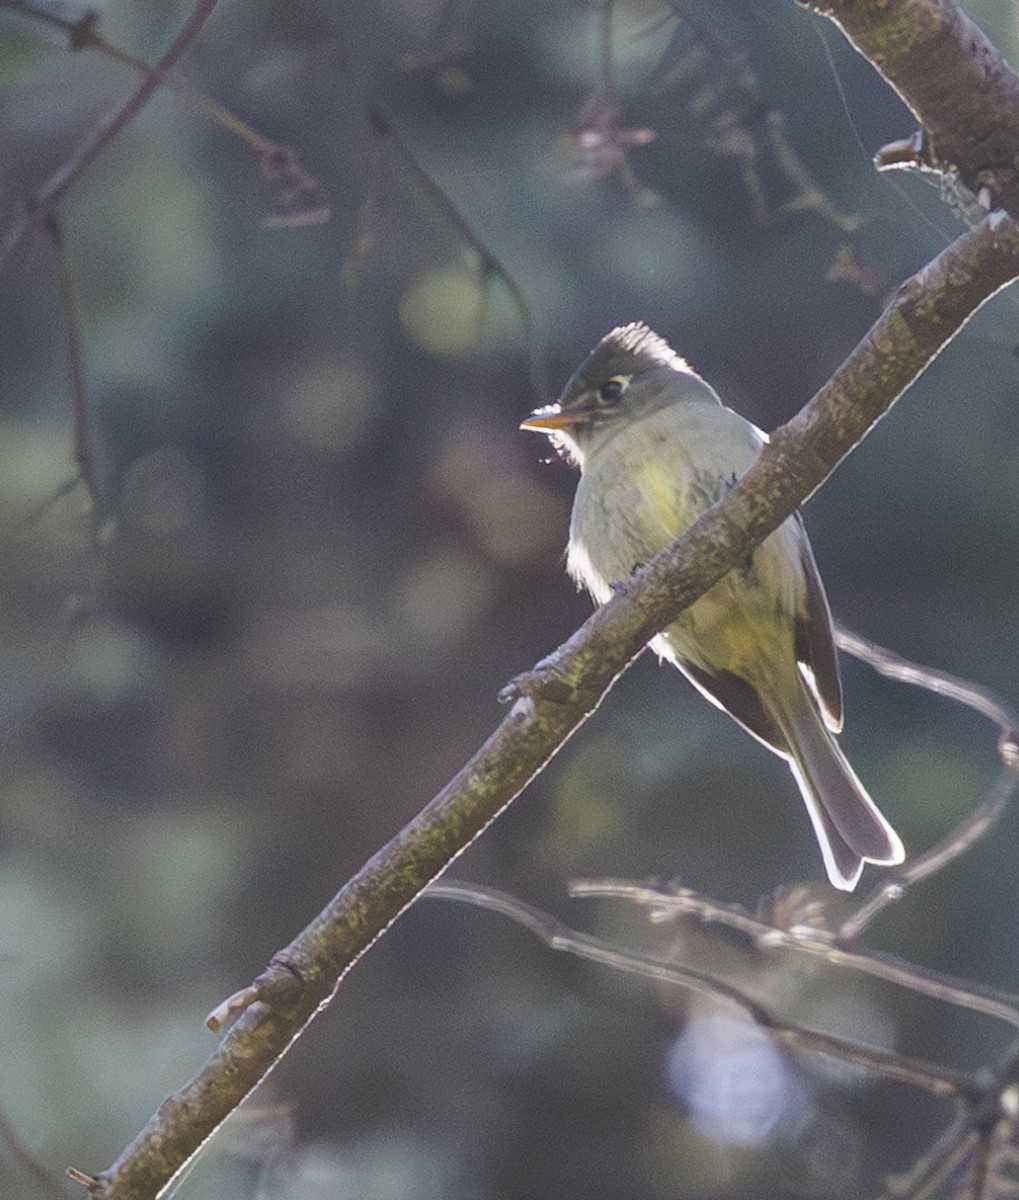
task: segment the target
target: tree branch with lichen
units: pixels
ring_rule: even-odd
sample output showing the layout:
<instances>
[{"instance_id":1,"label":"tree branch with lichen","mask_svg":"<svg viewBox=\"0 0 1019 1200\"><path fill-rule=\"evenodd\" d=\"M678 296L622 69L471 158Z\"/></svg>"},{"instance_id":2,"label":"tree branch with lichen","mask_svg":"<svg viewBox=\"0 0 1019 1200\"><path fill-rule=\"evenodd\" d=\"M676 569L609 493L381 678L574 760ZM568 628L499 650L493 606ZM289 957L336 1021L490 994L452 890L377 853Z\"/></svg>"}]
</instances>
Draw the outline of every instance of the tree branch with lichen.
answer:
<instances>
[{"instance_id":1,"label":"tree branch with lichen","mask_svg":"<svg viewBox=\"0 0 1019 1200\"><path fill-rule=\"evenodd\" d=\"M1002 207L1014 217L1019 216L1019 77L973 20L950 0L797 0L801 5L832 19L861 54L868 58L911 111L923 128L915 140L903 139L878 152L878 167L913 166L955 174L988 210Z\"/></svg>"},{"instance_id":2,"label":"tree branch with lichen","mask_svg":"<svg viewBox=\"0 0 1019 1200\"><path fill-rule=\"evenodd\" d=\"M166 1101L114 1165L96 1177L74 1173L101 1200L136 1200L157 1195L188 1162L221 1123L261 1081L331 997L347 972L413 901L511 803L583 723L647 641L728 572L817 489L984 302L1019 275L1019 225L997 213L965 234L904 285L834 377L791 421L776 430L757 462L730 493L629 581L550 657L508 686L504 696L515 701L507 717L461 771L347 883L325 909L251 984L211 1016L213 1029L235 1020L202 1072Z\"/></svg>"}]
</instances>

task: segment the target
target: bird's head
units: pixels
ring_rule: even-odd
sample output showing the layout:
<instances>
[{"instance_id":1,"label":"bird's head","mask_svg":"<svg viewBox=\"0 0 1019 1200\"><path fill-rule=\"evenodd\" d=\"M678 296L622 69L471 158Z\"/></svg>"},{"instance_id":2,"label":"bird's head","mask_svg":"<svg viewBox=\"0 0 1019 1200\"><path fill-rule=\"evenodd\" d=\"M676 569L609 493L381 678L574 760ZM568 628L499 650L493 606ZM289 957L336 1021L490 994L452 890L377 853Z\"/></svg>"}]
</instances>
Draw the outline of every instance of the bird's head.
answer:
<instances>
[{"instance_id":1,"label":"bird's head","mask_svg":"<svg viewBox=\"0 0 1019 1200\"><path fill-rule=\"evenodd\" d=\"M546 433L560 450L580 466L592 451L625 425L641 419L670 404L686 399L715 397L712 391L665 341L642 323L634 323L616 328L603 338L572 376L555 404L534 411L520 428Z\"/></svg>"}]
</instances>

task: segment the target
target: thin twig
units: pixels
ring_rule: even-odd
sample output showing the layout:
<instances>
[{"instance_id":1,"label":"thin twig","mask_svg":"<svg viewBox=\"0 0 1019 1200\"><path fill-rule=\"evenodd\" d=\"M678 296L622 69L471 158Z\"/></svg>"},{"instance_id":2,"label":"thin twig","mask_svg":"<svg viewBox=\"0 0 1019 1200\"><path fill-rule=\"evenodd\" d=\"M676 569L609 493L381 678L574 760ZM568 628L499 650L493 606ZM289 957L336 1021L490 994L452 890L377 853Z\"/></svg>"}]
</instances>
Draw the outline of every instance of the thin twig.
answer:
<instances>
[{"instance_id":1,"label":"thin twig","mask_svg":"<svg viewBox=\"0 0 1019 1200\"><path fill-rule=\"evenodd\" d=\"M331 218L331 208L319 181L303 168L292 150L259 132L229 109L175 74L164 72L162 82L184 105L224 128L251 147L258 156L262 177L275 188L282 200L279 211L262 222L265 226L276 227L323 224ZM115 46L92 29L87 35L83 44L129 66L143 76L152 69L145 61Z\"/></svg>"},{"instance_id":2,"label":"thin twig","mask_svg":"<svg viewBox=\"0 0 1019 1200\"><path fill-rule=\"evenodd\" d=\"M10 9L27 18L35 20L60 29L67 35L71 49L79 48L99 19L99 9L83 4L68 3L64 0L0 0L0 7Z\"/></svg>"},{"instance_id":3,"label":"thin twig","mask_svg":"<svg viewBox=\"0 0 1019 1200\"><path fill-rule=\"evenodd\" d=\"M961 855L986 834L1004 813L1019 784L1019 715L1002 699L986 688L942 671L913 663L839 625L835 637L840 648L867 663L886 677L944 696L976 711L994 723L999 730L998 751L1001 768L985 799L936 845L911 859L879 884L856 912L843 922L838 932L838 941L845 946L854 943L880 912L903 897L910 886L934 874Z\"/></svg>"},{"instance_id":4,"label":"thin twig","mask_svg":"<svg viewBox=\"0 0 1019 1200\"><path fill-rule=\"evenodd\" d=\"M58 1198L64 1194L60 1184L59 1177L49 1170L28 1151L5 1109L0 1106L0 1139L14 1159L31 1178L48 1194Z\"/></svg>"},{"instance_id":5,"label":"thin twig","mask_svg":"<svg viewBox=\"0 0 1019 1200\"><path fill-rule=\"evenodd\" d=\"M479 885L444 880L431 885L423 896L467 903L502 914L530 931L551 949L561 951L653 981L683 987L721 1002L731 1003L780 1042L793 1049L827 1055L921 1089L940 1098L952 1097L971 1102L983 1091L970 1075L939 1067L781 1021L741 989L711 974L641 952L626 950L604 940L574 930L554 916L503 892Z\"/></svg>"},{"instance_id":6,"label":"thin twig","mask_svg":"<svg viewBox=\"0 0 1019 1200\"><path fill-rule=\"evenodd\" d=\"M368 109L367 115L374 133L388 141L422 190L458 235L477 255L483 280L494 276L502 281L518 313L526 340L532 383L541 400L548 400L549 392L544 368L545 357L541 338L523 290L507 267L503 264L473 227L449 195L427 171L391 118L377 106Z\"/></svg>"},{"instance_id":7,"label":"thin twig","mask_svg":"<svg viewBox=\"0 0 1019 1200\"><path fill-rule=\"evenodd\" d=\"M1019 756L1019 714L1003 699L987 687L934 668L917 664L839 624L836 628L836 638L839 648L872 666L879 674L951 699L979 713L998 726L1004 743L999 750L1003 758Z\"/></svg>"},{"instance_id":8,"label":"thin twig","mask_svg":"<svg viewBox=\"0 0 1019 1200\"><path fill-rule=\"evenodd\" d=\"M973 1128L967 1112L963 1110L931 1151L926 1155L907 1173L889 1182L888 1192L893 1197L907 1197L911 1200L931 1200L979 1143L979 1132Z\"/></svg>"},{"instance_id":9,"label":"thin twig","mask_svg":"<svg viewBox=\"0 0 1019 1200\"><path fill-rule=\"evenodd\" d=\"M611 898L624 899L649 909L654 923L691 916L702 922L719 925L739 931L760 947L790 949L822 958L829 963L878 978L940 1002L948 1003L1003 1022L1019 1030L1019 996L988 988L887 955L841 945L831 930L804 922L785 927L754 916L741 909L721 904L688 889L661 889L614 880L580 880L571 883L569 893L574 898Z\"/></svg>"},{"instance_id":10,"label":"thin twig","mask_svg":"<svg viewBox=\"0 0 1019 1200\"><path fill-rule=\"evenodd\" d=\"M81 313L73 274L63 235L62 223L56 213L51 211L43 222L53 250L56 277L67 326L67 352L70 371L71 401L72 455L76 470L76 481L83 485L91 507L93 531L97 531L101 523L103 514L94 472L94 463L91 446Z\"/></svg>"},{"instance_id":11,"label":"thin twig","mask_svg":"<svg viewBox=\"0 0 1019 1200\"><path fill-rule=\"evenodd\" d=\"M656 192L642 186L629 160L629 152L653 141L656 135L653 129L625 127L620 119L621 101L614 79L613 56L613 32L614 0L603 0L598 15L599 66L596 80L585 99L575 124L568 133L568 141L578 174L584 179L598 179L616 175L627 195L635 204L646 207L657 203L659 197Z\"/></svg>"},{"instance_id":12,"label":"thin twig","mask_svg":"<svg viewBox=\"0 0 1019 1200\"><path fill-rule=\"evenodd\" d=\"M600 16L601 20L598 33L601 55L600 69L601 73L601 88L614 89L613 50L613 17L615 0L603 0Z\"/></svg>"},{"instance_id":13,"label":"thin twig","mask_svg":"<svg viewBox=\"0 0 1019 1200\"><path fill-rule=\"evenodd\" d=\"M25 205L21 213L11 222L0 244L0 270L4 267L25 236L43 220L82 173L135 116L164 82L166 73L187 49L215 8L217 0L196 0L195 6L168 49L126 101L107 116Z\"/></svg>"},{"instance_id":14,"label":"thin twig","mask_svg":"<svg viewBox=\"0 0 1019 1200\"><path fill-rule=\"evenodd\" d=\"M261 174L281 198L278 212L262 221L266 226L275 227L321 224L330 218L331 210L325 193L317 179L303 168L292 150L260 133L230 110L175 74L165 71L160 82L175 94L183 104L224 128L251 147L258 156ZM9 7L25 16L64 29L73 50L92 49L131 68L144 78L154 70L151 64L115 45L98 32L98 11L89 9L83 14L68 14L60 2L34 0L30 5L17 0L0 0L0 7Z\"/></svg>"}]
</instances>

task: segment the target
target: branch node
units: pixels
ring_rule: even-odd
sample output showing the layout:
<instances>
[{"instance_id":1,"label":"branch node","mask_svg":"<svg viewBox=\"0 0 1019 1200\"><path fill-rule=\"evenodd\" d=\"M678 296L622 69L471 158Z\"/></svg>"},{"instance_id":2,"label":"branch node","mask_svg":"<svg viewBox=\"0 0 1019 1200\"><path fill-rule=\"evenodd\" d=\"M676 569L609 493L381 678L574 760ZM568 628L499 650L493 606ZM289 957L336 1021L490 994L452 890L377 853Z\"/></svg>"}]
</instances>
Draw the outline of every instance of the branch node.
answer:
<instances>
[{"instance_id":1,"label":"branch node","mask_svg":"<svg viewBox=\"0 0 1019 1200\"><path fill-rule=\"evenodd\" d=\"M919 128L906 138L897 139L881 147L874 157L874 165L878 171L897 169L917 169L923 171L940 172L944 170L944 165L938 161L925 128Z\"/></svg>"},{"instance_id":2,"label":"branch node","mask_svg":"<svg viewBox=\"0 0 1019 1200\"><path fill-rule=\"evenodd\" d=\"M307 986L308 981L300 967L282 952L273 956L267 970L259 977L261 982L261 989L282 983L289 988L295 980L302 989ZM279 971L286 972L286 977L281 980Z\"/></svg>"},{"instance_id":3,"label":"branch node","mask_svg":"<svg viewBox=\"0 0 1019 1200\"><path fill-rule=\"evenodd\" d=\"M865 903L840 926L835 936L835 945L842 949L848 949L854 946L863 931L880 911L901 899L906 893L907 885L904 880L893 877L882 881Z\"/></svg>"},{"instance_id":4,"label":"branch node","mask_svg":"<svg viewBox=\"0 0 1019 1200\"><path fill-rule=\"evenodd\" d=\"M78 21L68 27L69 40L68 44L71 51L76 51L94 45L99 18L99 10L90 8Z\"/></svg>"},{"instance_id":5,"label":"branch node","mask_svg":"<svg viewBox=\"0 0 1019 1200\"><path fill-rule=\"evenodd\" d=\"M206 1026L213 1032L219 1033L228 1023L232 1023L239 1015L253 1005L260 997L260 990L254 985L250 985L234 993L209 1013L205 1019Z\"/></svg>"},{"instance_id":6,"label":"branch node","mask_svg":"<svg viewBox=\"0 0 1019 1200\"><path fill-rule=\"evenodd\" d=\"M98 1178L81 1171L73 1167L67 1167L66 1172L67 1176L77 1183L81 1184L91 1191L97 1188L100 1182Z\"/></svg>"}]
</instances>

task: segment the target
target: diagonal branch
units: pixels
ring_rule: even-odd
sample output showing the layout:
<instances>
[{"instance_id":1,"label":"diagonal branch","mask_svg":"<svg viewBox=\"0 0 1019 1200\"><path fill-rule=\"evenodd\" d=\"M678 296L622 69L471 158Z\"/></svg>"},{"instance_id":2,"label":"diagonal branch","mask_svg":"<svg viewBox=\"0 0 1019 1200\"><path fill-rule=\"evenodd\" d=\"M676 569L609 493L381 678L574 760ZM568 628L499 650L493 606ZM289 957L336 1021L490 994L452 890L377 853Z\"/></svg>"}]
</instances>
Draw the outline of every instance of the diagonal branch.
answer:
<instances>
[{"instance_id":1,"label":"diagonal branch","mask_svg":"<svg viewBox=\"0 0 1019 1200\"><path fill-rule=\"evenodd\" d=\"M915 165L958 172L963 183L989 207L1001 207L1017 217L1019 210L1019 77L972 19L949 0L797 0L801 4L834 20L854 46L871 61L923 125L924 137L909 160Z\"/></svg>"},{"instance_id":2,"label":"diagonal branch","mask_svg":"<svg viewBox=\"0 0 1019 1200\"><path fill-rule=\"evenodd\" d=\"M168 49L125 102L100 122L78 149L49 179L26 204L21 212L11 223L0 242L0 270L26 235L43 220L81 174L134 117L163 83L166 74L188 48L216 6L217 0L196 0L194 7Z\"/></svg>"},{"instance_id":3,"label":"diagonal branch","mask_svg":"<svg viewBox=\"0 0 1019 1200\"><path fill-rule=\"evenodd\" d=\"M124 1200L155 1196L179 1173L230 1112L256 1087L331 997L348 970L437 876L503 811L595 709L612 684L648 641L732 568L814 492L983 303L1019 275L1019 225L997 213L960 238L900 288L888 307L829 383L789 423L778 429L754 466L725 499L643 569L553 655L506 690L516 703L493 735L434 799L351 879L326 908L251 985L209 1018L213 1029L238 1016L202 1072L167 1100L112 1167L95 1178L76 1173L97 1199Z\"/></svg>"},{"instance_id":4,"label":"diagonal branch","mask_svg":"<svg viewBox=\"0 0 1019 1200\"><path fill-rule=\"evenodd\" d=\"M247 144L256 153L262 178L275 191L277 211L263 220L265 227L290 227L324 223L332 216L329 201L319 181L304 168L293 151L258 131L229 109L201 91L191 83L163 68L160 72L160 84L173 92L182 104L222 127ZM0 0L0 8L10 8L30 18L61 29L66 33L70 49L77 51L89 48L129 67L145 79L154 69L149 63L114 44L98 33L99 11L91 8L79 9L60 0Z\"/></svg>"}]
</instances>

